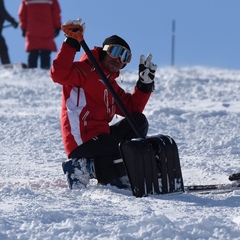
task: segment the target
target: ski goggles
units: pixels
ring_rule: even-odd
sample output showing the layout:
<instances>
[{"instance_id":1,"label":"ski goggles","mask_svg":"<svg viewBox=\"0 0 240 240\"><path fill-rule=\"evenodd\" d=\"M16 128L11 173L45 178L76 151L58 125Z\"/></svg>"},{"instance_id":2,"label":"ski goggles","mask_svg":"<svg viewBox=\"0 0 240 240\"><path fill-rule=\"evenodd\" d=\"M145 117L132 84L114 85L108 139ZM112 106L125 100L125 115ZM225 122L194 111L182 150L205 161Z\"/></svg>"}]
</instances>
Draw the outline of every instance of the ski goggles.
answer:
<instances>
[{"instance_id":1,"label":"ski goggles","mask_svg":"<svg viewBox=\"0 0 240 240\"><path fill-rule=\"evenodd\" d=\"M104 45L103 50L104 51L106 51L108 55L112 58L120 58L120 61L124 64L130 63L132 55L130 50L123 46L115 44L110 44L108 45Z\"/></svg>"}]
</instances>

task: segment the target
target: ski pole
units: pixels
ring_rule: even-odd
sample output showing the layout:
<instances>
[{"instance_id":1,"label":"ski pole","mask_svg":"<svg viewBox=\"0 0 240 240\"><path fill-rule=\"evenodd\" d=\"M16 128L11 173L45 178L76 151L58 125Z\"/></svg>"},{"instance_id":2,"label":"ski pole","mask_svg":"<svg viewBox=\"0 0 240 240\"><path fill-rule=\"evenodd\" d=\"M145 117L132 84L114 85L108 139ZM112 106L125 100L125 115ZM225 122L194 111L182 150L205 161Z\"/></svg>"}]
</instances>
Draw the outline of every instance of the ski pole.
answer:
<instances>
[{"instance_id":1,"label":"ski pole","mask_svg":"<svg viewBox=\"0 0 240 240\"><path fill-rule=\"evenodd\" d=\"M126 108L117 94L108 80L106 76L99 65L88 46L85 41L86 40L84 40L80 42L80 43L85 52L94 66L97 72L105 84L117 103L121 110L124 114L126 118L136 134L139 138L145 138L143 134L134 120L127 110Z\"/></svg>"}]
</instances>

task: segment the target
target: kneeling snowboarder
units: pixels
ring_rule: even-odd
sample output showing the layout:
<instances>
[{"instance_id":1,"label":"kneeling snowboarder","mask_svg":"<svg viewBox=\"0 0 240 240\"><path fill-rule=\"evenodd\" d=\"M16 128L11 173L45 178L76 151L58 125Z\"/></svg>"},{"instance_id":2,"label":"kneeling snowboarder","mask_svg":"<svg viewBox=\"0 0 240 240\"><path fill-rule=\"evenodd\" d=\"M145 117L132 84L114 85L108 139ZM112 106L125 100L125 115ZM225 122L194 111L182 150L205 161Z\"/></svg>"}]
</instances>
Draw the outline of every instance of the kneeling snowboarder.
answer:
<instances>
[{"instance_id":1,"label":"kneeling snowboarder","mask_svg":"<svg viewBox=\"0 0 240 240\"><path fill-rule=\"evenodd\" d=\"M85 25L79 20L68 21L61 27L66 36L61 48L53 62L51 69L50 75L53 81L62 85L63 92L62 99L61 127L64 147L69 160L63 163L63 170L67 175L69 186L72 189L85 187L91 178L97 178L99 183L104 184L112 184L121 187L125 187L125 185L121 180L126 173L119 147L119 143L138 137L125 117L116 123L110 126L110 124L115 114L119 115L124 117L124 113L115 100L102 78L99 75L91 60L85 52L80 59L80 61L74 61L75 54L80 51L80 47L83 40ZM95 47L91 51L91 53L107 78L107 80L129 113L134 122L136 123L144 138L147 136L148 128L148 122L145 115L142 113L154 89L154 81L157 65L152 62L152 55L150 54L145 58L144 54L140 57L139 72L139 77L134 88L133 93L127 93L117 84L116 79L119 75L121 70L131 61L132 56L130 47L124 39L116 35L114 35L105 39L101 47Z\"/></svg>"}]
</instances>

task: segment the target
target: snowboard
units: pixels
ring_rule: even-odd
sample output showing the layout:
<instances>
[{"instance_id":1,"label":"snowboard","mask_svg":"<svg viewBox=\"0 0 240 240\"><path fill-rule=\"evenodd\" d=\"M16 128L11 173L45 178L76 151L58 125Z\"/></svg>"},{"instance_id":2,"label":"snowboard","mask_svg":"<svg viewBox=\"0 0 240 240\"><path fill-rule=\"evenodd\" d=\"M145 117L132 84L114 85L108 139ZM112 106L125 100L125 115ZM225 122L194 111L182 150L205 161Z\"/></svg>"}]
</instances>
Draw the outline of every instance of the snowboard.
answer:
<instances>
[{"instance_id":1,"label":"snowboard","mask_svg":"<svg viewBox=\"0 0 240 240\"><path fill-rule=\"evenodd\" d=\"M231 175L230 175L228 179L232 182L231 183L221 184L215 184L197 185L184 186L184 191L188 193L194 193L209 194L207 193L220 194L227 193L231 192L235 190L240 190L240 173L235 173Z\"/></svg>"}]
</instances>

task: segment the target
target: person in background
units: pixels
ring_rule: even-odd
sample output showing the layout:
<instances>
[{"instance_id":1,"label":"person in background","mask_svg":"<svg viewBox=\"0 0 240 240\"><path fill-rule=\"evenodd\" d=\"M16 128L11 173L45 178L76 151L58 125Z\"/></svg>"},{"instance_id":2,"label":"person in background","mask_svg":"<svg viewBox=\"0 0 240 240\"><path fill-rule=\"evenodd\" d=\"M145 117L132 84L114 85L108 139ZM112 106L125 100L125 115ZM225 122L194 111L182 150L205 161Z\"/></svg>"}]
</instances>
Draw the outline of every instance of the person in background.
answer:
<instances>
[{"instance_id":1,"label":"person in background","mask_svg":"<svg viewBox=\"0 0 240 240\"><path fill-rule=\"evenodd\" d=\"M18 22L11 16L9 14L6 10L4 5L4 1L2 0L0 0L0 56L2 64L10 64L10 60L8 52L8 48L5 41L4 37L2 36L3 24L5 20L11 23L14 28L17 28L18 26Z\"/></svg>"},{"instance_id":2,"label":"person in background","mask_svg":"<svg viewBox=\"0 0 240 240\"><path fill-rule=\"evenodd\" d=\"M57 51L56 45L53 39L58 36L61 26L61 10L59 5L58 0L22 0L19 9L18 14L20 22L20 27L22 30L22 34L25 39L25 48L28 53L28 68L37 68L38 58L40 58L40 67L43 69L50 69L50 64L51 58L50 56L52 51Z\"/></svg>"},{"instance_id":3,"label":"person in background","mask_svg":"<svg viewBox=\"0 0 240 240\"><path fill-rule=\"evenodd\" d=\"M70 189L77 189L87 187L91 178L96 178L100 184L111 184L120 187L128 186L122 180L126 180L126 174L118 146L121 141L137 137L135 133L125 117L124 118L114 124L110 124L115 114L117 114L124 117L123 113L116 103L115 100L85 53L84 53L79 61L74 62L75 55L80 49L80 43L83 39L85 24L81 24L81 19L67 21L62 27L62 29L66 36L61 48L53 62L50 73L52 80L57 83L62 85L63 92L62 99L61 128L63 141L66 153L69 159L62 164L64 173L67 174L67 178ZM142 113L154 89L154 78L157 65L151 62L152 56L150 53L145 60L144 54L140 57L139 72L139 77L134 88L133 93L126 93L118 84L116 79L119 75L121 70L130 62L132 55L130 47L124 39L116 35L112 35L104 40L102 47L95 47L91 51L93 55L115 91L139 127L145 137L148 131L148 122L145 115Z\"/></svg>"}]
</instances>

